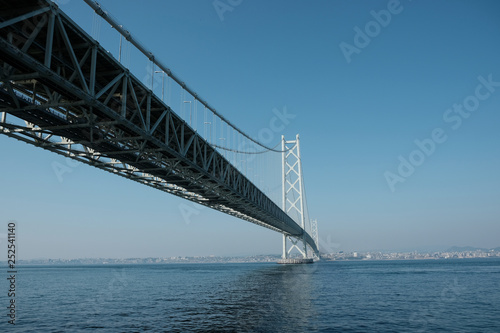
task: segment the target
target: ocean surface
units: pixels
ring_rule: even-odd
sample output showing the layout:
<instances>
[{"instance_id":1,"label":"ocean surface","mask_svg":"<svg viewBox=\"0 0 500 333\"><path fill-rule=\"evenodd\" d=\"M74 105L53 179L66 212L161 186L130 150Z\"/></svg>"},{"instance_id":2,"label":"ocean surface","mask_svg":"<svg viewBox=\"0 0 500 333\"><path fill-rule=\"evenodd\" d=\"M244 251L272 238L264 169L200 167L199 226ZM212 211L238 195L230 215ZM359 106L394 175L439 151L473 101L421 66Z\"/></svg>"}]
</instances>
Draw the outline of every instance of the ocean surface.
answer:
<instances>
[{"instance_id":1,"label":"ocean surface","mask_svg":"<svg viewBox=\"0 0 500 333\"><path fill-rule=\"evenodd\" d=\"M174 264L140 265L60 266L19 266L16 283L16 326L7 323L8 283L5 278L7 269L2 266L1 301L2 315L0 325L0 332L283 332L500 332L500 259L464 259L460 260L412 261L367 261L321 262L310 265L294 265L286 266L269 263L247 264Z\"/></svg>"}]
</instances>

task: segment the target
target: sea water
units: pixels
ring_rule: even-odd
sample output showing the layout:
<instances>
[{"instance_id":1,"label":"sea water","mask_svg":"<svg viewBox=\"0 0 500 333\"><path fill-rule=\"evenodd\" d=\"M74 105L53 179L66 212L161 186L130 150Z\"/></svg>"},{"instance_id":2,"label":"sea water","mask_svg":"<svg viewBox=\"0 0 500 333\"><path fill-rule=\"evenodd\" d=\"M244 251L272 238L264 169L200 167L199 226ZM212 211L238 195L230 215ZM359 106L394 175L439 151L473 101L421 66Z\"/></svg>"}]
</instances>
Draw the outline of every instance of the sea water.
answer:
<instances>
[{"instance_id":1,"label":"sea water","mask_svg":"<svg viewBox=\"0 0 500 333\"><path fill-rule=\"evenodd\" d=\"M2 315L0 322L0 332L277 332L500 332L500 259L464 259L458 260L367 261L323 261L308 265L280 265L272 263L210 264L91 265L83 266L18 266L16 280L16 315L15 326L8 323L8 281L4 278L0 286Z\"/></svg>"}]
</instances>

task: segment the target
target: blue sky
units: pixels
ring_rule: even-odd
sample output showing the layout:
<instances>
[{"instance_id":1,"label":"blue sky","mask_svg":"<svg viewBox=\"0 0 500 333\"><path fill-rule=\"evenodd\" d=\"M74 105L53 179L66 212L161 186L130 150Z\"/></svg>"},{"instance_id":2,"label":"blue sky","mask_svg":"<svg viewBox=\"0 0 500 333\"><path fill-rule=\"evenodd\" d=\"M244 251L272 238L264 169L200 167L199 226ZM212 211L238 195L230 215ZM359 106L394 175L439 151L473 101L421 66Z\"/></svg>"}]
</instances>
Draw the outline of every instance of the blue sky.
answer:
<instances>
[{"instance_id":1,"label":"blue sky","mask_svg":"<svg viewBox=\"0 0 500 333\"><path fill-rule=\"evenodd\" d=\"M333 250L393 250L440 249L455 245L490 247L500 246L500 146L500 76L499 40L500 4L496 1L232 1L220 0L232 9L219 14L212 1L161 1L101 0L101 4L138 39L217 110L254 137L270 124L274 109L284 110L295 116L281 133L276 133L272 146L282 134L291 139L299 132L310 216L318 219L321 239ZM281 253L281 235L262 228L189 203L177 198L85 165L75 166L59 180L53 169L54 163L68 163L60 156L0 135L2 186L0 192L2 204L1 221L18 220L20 253L23 258L131 257L193 255L236 255ZM91 34L94 15L82 0L60 1L60 8ZM119 41L118 34L102 22L99 42L117 56ZM148 77L147 65L132 51L128 60L137 77ZM437 129L442 140L426 153L415 144L415 140L428 143ZM411 175L398 173L402 159L415 162ZM193 206L197 213L187 222L180 212L182 205ZM340 45L357 46L357 52L346 57ZM454 104L465 104L471 111L453 112ZM173 96L172 108L179 110L179 96ZM376 23L373 10L385 24ZM368 37L356 36L359 30Z\"/></svg>"}]
</instances>

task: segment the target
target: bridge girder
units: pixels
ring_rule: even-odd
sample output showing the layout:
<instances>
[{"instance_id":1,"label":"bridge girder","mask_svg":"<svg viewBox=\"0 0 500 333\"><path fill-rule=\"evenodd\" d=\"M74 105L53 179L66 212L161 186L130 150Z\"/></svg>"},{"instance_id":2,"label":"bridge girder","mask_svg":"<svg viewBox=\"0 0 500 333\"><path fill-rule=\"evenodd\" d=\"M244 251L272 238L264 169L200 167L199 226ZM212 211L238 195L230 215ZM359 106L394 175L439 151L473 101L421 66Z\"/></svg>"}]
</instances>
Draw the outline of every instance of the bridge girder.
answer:
<instances>
[{"instance_id":1,"label":"bridge girder","mask_svg":"<svg viewBox=\"0 0 500 333\"><path fill-rule=\"evenodd\" d=\"M53 3L46 0L0 0L1 13L0 22L0 129L3 134L74 159L180 197L209 207L290 236L304 237L312 248L317 250L314 240L291 218L184 121L176 113L80 28Z\"/></svg>"}]
</instances>

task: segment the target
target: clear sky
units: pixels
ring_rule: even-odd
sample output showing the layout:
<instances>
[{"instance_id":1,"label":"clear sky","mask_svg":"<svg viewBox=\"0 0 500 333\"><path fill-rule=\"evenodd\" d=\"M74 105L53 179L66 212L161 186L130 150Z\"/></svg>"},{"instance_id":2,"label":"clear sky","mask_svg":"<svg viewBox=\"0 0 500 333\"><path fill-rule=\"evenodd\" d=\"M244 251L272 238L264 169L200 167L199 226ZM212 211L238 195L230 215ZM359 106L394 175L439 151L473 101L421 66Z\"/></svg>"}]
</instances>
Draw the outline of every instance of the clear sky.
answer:
<instances>
[{"instance_id":1,"label":"clear sky","mask_svg":"<svg viewBox=\"0 0 500 333\"><path fill-rule=\"evenodd\" d=\"M442 249L455 245L486 247L500 246L500 56L500 1L358 1L222 0L218 1L176 0L162 1L100 0L101 4L138 39L217 110L254 137L270 125L274 109L284 110L295 116L281 133L276 133L272 146L282 133L291 139L299 132L310 216L317 219L324 250L389 250ZM18 221L20 258L135 257L193 255L239 255L281 253L281 234L192 204L170 195L85 165L73 166L60 180L54 170L54 163L68 163L63 157L0 135L1 164L0 217L4 230L9 220ZM82 0L62 0L59 7L90 33L95 25L92 12ZM100 42L116 56L119 42L118 34L101 22ZM138 77L147 77L148 71L133 52L126 57ZM180 207L187 204L197 211L189 220L183 218ZM179 101L171 106L178 110Z\"/></svg>"}]
</instances>

